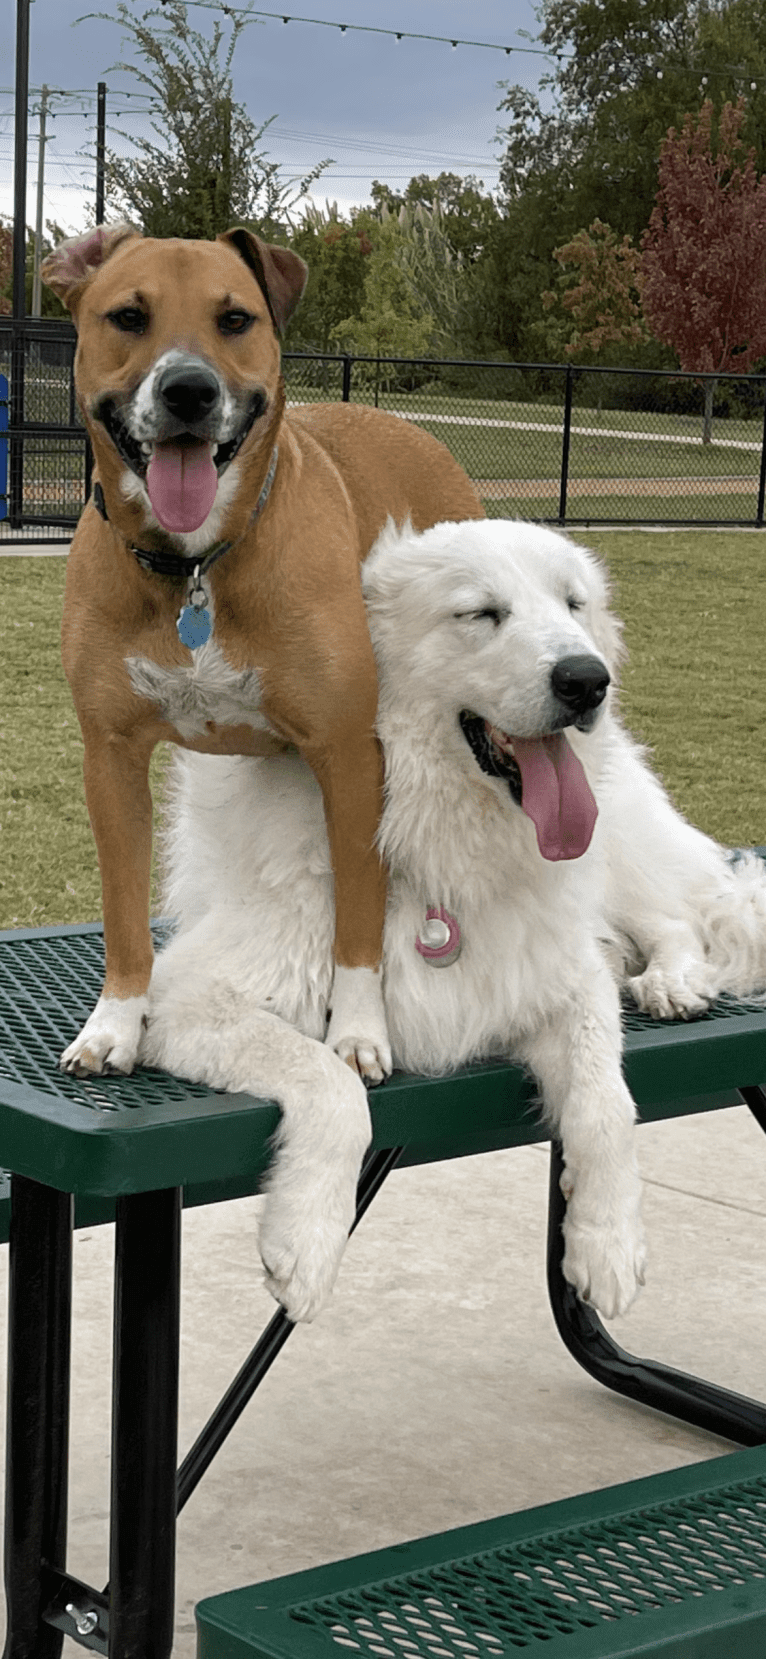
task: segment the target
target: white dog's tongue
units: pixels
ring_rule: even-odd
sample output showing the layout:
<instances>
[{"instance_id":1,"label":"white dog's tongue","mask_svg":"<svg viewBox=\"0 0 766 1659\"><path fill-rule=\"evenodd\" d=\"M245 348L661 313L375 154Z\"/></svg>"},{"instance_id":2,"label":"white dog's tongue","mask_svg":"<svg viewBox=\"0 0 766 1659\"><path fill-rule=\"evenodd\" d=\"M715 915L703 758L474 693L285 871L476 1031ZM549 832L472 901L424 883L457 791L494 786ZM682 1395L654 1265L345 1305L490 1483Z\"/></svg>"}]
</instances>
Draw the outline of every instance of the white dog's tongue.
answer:
<instances>
[{"instance_id":1,"label":"white dog's tongue","mask_svg":"<svg viewBox=\"0 0 766 1659\"><path fill-rule=\"evenodd\" d=\"M580 857L590 845L598 809L581 763L567 741L564 733L560 732L534 740L513 739L513 753L522 776L522 808L534 823L540 852L545 859L555 861Z\"/></svg>"},{"instance_id":2,"label":"white dog's tongue","mask_svg":"<svg viewBox=\"0 0 766 1659\"><path fill-rule=\"evenodd\" d=\"M165 443L156 446L147 470L146 485L155 516L163 527L173 531L190 532L197 529L207 517L213 505L217 489L217 472L212 456L212 444L194 442L185 444Z\"/></svg>"}]
</instances>

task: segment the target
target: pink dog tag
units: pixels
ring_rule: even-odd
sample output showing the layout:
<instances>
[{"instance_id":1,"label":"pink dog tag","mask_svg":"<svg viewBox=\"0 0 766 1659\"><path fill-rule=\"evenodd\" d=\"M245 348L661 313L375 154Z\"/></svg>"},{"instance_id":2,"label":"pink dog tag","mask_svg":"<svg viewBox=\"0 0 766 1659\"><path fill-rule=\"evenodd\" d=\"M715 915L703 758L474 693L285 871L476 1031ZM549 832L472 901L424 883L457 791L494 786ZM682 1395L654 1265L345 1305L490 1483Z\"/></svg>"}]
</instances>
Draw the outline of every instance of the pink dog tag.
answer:
<instances>
[{"instance_id":1,"label":"pink dog tag","mask_svg":"<svg viewBox=\"0 0 766 1659\"><path fill-rule=\"evenodd\" d=\"M443 906L438 908L428 907L426 913L426 922L420 934L416 935L415 948L428 963L435 967L447 967L456 961L462 950L459 923Z\"/></svg>"}]
</instances>

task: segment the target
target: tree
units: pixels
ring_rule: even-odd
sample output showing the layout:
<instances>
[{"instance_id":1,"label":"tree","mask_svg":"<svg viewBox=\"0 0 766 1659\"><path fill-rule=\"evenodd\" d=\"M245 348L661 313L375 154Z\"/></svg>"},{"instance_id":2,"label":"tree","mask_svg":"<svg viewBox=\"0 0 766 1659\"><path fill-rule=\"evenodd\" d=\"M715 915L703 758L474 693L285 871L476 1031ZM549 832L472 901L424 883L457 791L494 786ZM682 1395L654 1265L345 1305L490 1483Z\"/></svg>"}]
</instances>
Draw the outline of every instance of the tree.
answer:
<instances>
[{"instance_id":1,"label":"tree","mask_svg":"<svg viewBox=\"0 0 766 1659\"><path fill-rule=\"evenodd\" d=\"M6 294L6 288L10 286L12 279L13 257L13 238L12 227L0 220L0 315L11 314L12 306L11 298Z\"/></svg>"},{"instance_id":2,"label":"tree","mask_svg":"<svg viewBox=\"0 0 766 1659\"><path fill-rule=\"evenodd\" d=\"M130 138L134 153L126 158L109 149L106 158L106 182L111 206L150 235L208 239L235 223L245 223L269 236L285 230L297 206L329 163L321 162L302 180L284 179L279 167L259 145L274 116L257 127L242 104L234 102L231 66L238 39L251 18L223 7L231 24L227 46L223 23L216 19L210 39L189 26L184 0L169 0L134 17L125 0L118 0L116 15L144 66L123 61L112 68L134 75L149 97L152 111L151 126L159 141ZM112 21L111 14L96 14Z\"/></svg>"},{"instance_id":3,"label":"tree","mask_svg":"<svg viewBox=\"0 0 766 1659\"><path fill-rule=\"evenodd\" d=\"M662 148L656 204L643 240L641 268L642 299L647 322L658 338L673 348L683 369L705 373L727 372L746 373L766 352L766 179L757 176L753 149L745 146L741 133L744 116L744 102L723 105L715 135L713 103L707 99L697 117L687 114L680 131L670 128ZM705 381L705 413L703 441L711 441L714 380Z\"/></svg>"},{"instance_id":4,"label":"tree","mask_svg":"<svg viewBox=\"0 0 766 1659\"><path fill-rule=\"evenodd\" d=\"M541 299L544 310L550 312L559 307L557 338L566 357L604 359L605 350L613 357L615 349L644 343L649 336L641 314L639 294L640 253L629 236L618 237L612 227L596 218L587 230L582 230L568 243L554 250L553 256L562 269L556 289L543 292ZM564 327L560 318L561 310L566 314Z\"/></svg>"},{"instance_id":5,"label":"tree","mask_svg":"<svg viewBox=\"0 0 766 1659\"><path fill-rule=\"evenodd\" d=\"M414 294L411 279L403 267L402 257L405 238L397 216L387 212L382 221L374 227L371 251L366 262L364 294L359 314L341 320L332 331L337 342L347 350L363 356L415 358L424 356L429 349L434 329L434 320ZM377 394L379 384L392 381L396 373L378 364L368 370L368 379L374 379Z\"/></svg>"},{"instance_id":6,"label":"tree","mask_svg":"<svg viewBox=\"0 0 766 1659\"><path fill-rule=\"evenodd\" d=\"M0 314L10 314L12 309L13 223L0 220ZM33 230L27 226L25 256L25 287L27 316L31 313L35 240ZM42 294L41 315L46 318L68 318L68 312L56 295L43 285ZM52 251L65 237L65 231L53 221L47 221L42 243L43 257Z\"/></svg>"},{"instance_id":7,"label":"tree","mask_svg":"<svg viewBox=\"0 0 766 1659\"><path fill-rule=\"evenodd\" d=\"M512 355L532 355L538 348L540 291L553 287L555 251L597 218L638 243L654 206L660 149L668 128L705 95L705 76L715 75L716 97L735 99L743 83L749 90L743 137L755 146L758 171L766 168L766 8L756 0L540 0L540 41L550 52L552 69L543 82L544 96L539 99L523 87L504 85L500 113L507 118L497 137L503 145L499 191L500 222L490 235L488 248L505 305L487 292L487 305L497 310L496 332Z\"/></svg>"},{"instance_id":8,"label":"tree","mask_svg":"<svg viewBox=\"0 0 766 1659\"><path fill-rule=\"evenodd\" d=\"M364 300L366 266L372 243L363 223L350 223L341 217L336 203L323 210L309 202L305 207L301 224L291 236L290 245L309 265L309 278L301 304L289 326L285 342L289 348L333 352L337 350L336 326L351 316L359 316Z\"/></svg>"},{"instance_id":9,"label":"tree","mask_svg":"<svg viewBox=\"0 0 766 1659\"><path fill-rule=\"evenodd\" d=\"M498 215L497 207L491 195L484 192L484 183L473 175L463 176L444 171L435 177L424 174L412 176L403 194L396 194L386 185L374 180L371 187L373 201L381 218L384 210L399 214L402 208L424 206L438 213L445 236L454 254L471 263L480 255Z\"/></svg>"}]
</instances>

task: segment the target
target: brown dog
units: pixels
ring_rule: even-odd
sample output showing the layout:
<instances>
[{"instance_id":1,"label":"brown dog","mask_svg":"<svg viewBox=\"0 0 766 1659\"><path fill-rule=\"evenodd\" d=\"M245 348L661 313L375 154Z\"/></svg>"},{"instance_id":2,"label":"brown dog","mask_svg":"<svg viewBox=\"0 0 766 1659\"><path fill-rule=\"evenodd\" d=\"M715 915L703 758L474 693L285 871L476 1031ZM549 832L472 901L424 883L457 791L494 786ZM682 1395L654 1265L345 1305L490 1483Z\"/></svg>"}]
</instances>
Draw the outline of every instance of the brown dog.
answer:
<instances>
[{"instance_id":1,"label":"brown dog","mask_svg":"<svg viewBox=\"0 0 766 1659\"><path fill-rule=\"evenodd\" d=\"M423 529L438 521L480 517L483 510L472 485L446 449L427 434L391 416L358 405L316 405L285 412L278 334L301 299L307 268L295 254L235 229L210 242L147 240L118 225L63 244L43 265L44 280L63 298L77 323L76 386L97 463L97 483L73 539L68 563L62 654L83 733L86 796L102 874L106 975L98 1005L61 1060L70 1072L130 1071L136 1062L153 959L148 920L152 829L149 760L156 743L167 740L213 754L265 754L292 744L307 758L322 787L335 877L336 967L328 1042L370 1082L391 1069L379 979L385 883L374 844L381 802L381 761L375 737L376 676L360 587L359 566L389 516Z\"/></svg>"}]
</instances>

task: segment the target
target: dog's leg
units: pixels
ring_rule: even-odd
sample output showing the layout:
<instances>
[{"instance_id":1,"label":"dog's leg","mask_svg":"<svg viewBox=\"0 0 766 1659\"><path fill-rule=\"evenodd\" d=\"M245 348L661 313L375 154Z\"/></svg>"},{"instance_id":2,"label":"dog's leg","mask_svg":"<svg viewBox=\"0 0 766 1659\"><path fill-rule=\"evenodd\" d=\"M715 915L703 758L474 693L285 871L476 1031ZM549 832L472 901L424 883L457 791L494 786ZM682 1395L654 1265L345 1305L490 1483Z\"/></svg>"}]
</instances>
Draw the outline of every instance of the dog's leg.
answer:
<instances>
[{"instance_id":1,"label":"dog's leg","mask_svg":"<svg viewBox=\"0 0 766 1659\"><path fill-rule=\"evenodd\" d=\"M152 803L148 779L149 749L116 734L85 733L84 771L86 798L101 868L106 965L102 994L80 1033L61 1055L61 1068L79 1075L109 1071L131 1072L136 1062L143 1023L145 1019L153 953L149 924L149 905L152 837Z\"/></svg>"},{"instance_id":2,"label":"dog's leg","mask_svg":"<svg viewBox=\"0 0 766 1659\"><path fill-rule=\"evenodd\" d=\"M380 1083L393 1067L383 1002L380 965L386 893L385 874L375 845L382 804L382 754L370 729L346 732L344 742L330 754L306 755L322 786L335 882L335 965L330 1018L325 1042L369 1084Z\"/></svg>"},{"instance_id":3,"label":"dog's leg","mask_svg":"<svg viewBox=\"0 0 766 1659\"><path fill-rule=\"evenodd\" d=\"M293 1320L312 1320L330 1296L355 1212L356 1190L363 1156L372 1135L366 1091L359 1078L332 1051L261 1008L238 989L237 960L232 958L225 971L211 972L209 942L202 926L176 939L156 958L151 985L149 1023L142 1040L141 1061L217 1088L244 1092L279 1103L283 1115L275 1141L275 1157L267 1177L259 1240L268 1288Z\"/></svg>"},{"instance_id":4,"label":"dog's leg","mask_svg":"<svg viewBox=\"0 0 766 1659\"><path fill-rule=\"evenodd\" d=\"M566 1199L564 1274L583 1299L591 1302L607 1318L626 1312L644 1281L645 1247L640 1211L641 1189L634 1144L635 1105L622 1078L619 1006L616 987L603 961L582 962L582 986L565 1006L517 1050L540 1082L547 1121L562 1141L564 1160L562 1186Z\"/></svg>"}]
</instances>

